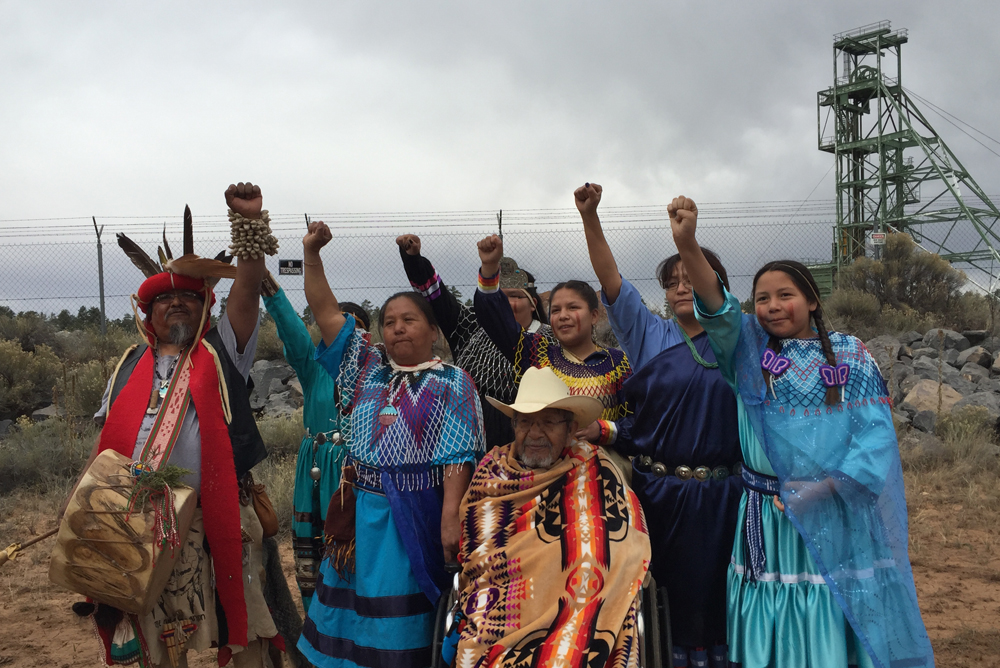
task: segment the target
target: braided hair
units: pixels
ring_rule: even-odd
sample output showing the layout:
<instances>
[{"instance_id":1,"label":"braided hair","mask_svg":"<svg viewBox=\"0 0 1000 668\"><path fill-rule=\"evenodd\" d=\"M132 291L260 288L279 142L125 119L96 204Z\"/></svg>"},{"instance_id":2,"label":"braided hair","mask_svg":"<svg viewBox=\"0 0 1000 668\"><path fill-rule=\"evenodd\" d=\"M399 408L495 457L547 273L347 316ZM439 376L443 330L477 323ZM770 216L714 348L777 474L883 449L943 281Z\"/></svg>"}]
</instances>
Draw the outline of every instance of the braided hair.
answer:
<instances>
[{"instance_id":1,"label":"braided hair","mask_svg":"<svg viewBox=\"0 0 1000 668\"><path fill-rule=\"evenodd\" d=\"M767 263L758 270L753 280L752 294L756 294L756 287L758 280L763 274L773 271L780 271L788 276L809 302L816 303L816 308L811 313L811 317L815 325L821 346L828 365L836 367L837 361L825 323L823 310L816 281L807 267L799 262L791 260L779 260ZM837 405L842 401L838 387L827 387L825 401L826 405ZM780 339L772 334L769 338L767 347L779 355L782 348ZM761 369L766 383L771 383L771 374L768 369Z\"/></svg>"}]
</instances>

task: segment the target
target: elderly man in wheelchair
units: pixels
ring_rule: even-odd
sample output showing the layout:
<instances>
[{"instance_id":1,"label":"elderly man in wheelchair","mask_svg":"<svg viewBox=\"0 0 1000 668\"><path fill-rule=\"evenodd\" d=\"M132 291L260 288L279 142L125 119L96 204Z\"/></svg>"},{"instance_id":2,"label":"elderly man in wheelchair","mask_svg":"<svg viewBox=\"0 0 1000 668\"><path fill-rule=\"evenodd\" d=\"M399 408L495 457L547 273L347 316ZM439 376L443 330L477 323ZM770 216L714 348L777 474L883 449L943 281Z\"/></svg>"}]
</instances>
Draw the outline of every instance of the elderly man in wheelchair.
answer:
<instances>
[{"instance_id":1,"label":"elderly man in wheelchair","mask_svg":"<svg viewBox=\"0 0 1000 668\"><path fill-rule=\"evenodd\" d=\"M514 420L515 442L494 448L477 467L461 507L461 567L451 605L440 616L447 630L434 659L460 668L613 666L623 668L656 663L641 635L643 601L650 608L649 595L642 595L651 553L642 509L617 467L599 447L573 438L577 431L601 416L602 403L593 397L571 396L568 387L548 368L531 368L524 374L514 404L507 405L488 397L489 402Z\"/></svg>"}]
</instances>

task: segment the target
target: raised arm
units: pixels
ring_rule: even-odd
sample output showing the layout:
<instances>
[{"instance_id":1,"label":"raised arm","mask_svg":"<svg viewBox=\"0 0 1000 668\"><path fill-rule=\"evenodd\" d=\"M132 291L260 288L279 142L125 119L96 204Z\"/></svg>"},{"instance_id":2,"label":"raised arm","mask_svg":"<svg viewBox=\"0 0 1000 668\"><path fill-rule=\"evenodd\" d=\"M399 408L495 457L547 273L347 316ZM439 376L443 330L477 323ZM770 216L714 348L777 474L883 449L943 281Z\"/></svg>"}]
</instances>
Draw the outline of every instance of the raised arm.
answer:
<instances>
[{"instance_id":1,"label":"raised arm","mask_svg":"<svg viewBox=\"0 0 1000 668\"><path fill-rule=\"evenodd\" d=\"M477 289L474 299L477 320L499 351L513 364L517 348L525 332L515 318L506 295L499 289L499 279L500 261L503 256L503 243L499 236L492 235L480 241L477 246L481 262ZM521 359L522 364L526 363L527 359Z\"/></svg>"},{"instance_id":2,"label":"raised arm","mask_svg":"<svg viewBox=\"0 0 1000 668\"><path fill-rule=\"evenodd\" d=\"M331 347L346 320L326 278L320 251L332 238L332 234L327 225L320 220L309 224L308 233L303 237L304 257L304 285L306 298L326 345Z\"/></svg>"},{"instance_id":3,"label":"raised arm","mask_svg":"<svg viewBox=\"0 0 1000 668\"><path fill-rule=\"evenodd\" d=\"M667 207L674 241L696 294L708 310L713 313L719 310L725 302L724 294L717 275L705 257L696 239L696 231L698 211L694 200L681 196L674 199Z\"/></svg>"},{"instance_id":4,"label":"raised arm","mask_svg":"<svg viewBox=\"0 0 1000 668\"><path fill-rule=\"evenodd\" d=\"M594 271L602 285L602 292L609 304L614 304L621 290L622 280L612 252L603 232L597 211L602 195L602 186L588 183L574 191L574 199L582 219L590 258Z\"/></svg>"},{"instance_id":5,"label":"raised arm","mask_svg":"<svg viewBox=\"0 0 1000 668\"><path fill-rule=\"evenodd\" d=\"M396 242L399 247L401 259L409 282L431 305L433 312L454 356L458 356L460 349L466 344L469 334L460 331L459 325L464 308L446 286L430 261L421 254L421 241L417 235L407 234L397 237Z\"/></svg>"},{"instance_id":6,"label":"raised arm","mask_svg":"<svg viewBox=\"0 0 1000 668\"><path fill-rule=\"evenodd\" d=\"M259 300L260 286L266 270L263 255L258 258L238 258L237 263L237 274L227 300L226 311L236 339L237 351L242 354L257 325L259 317ZM226 201L229 207L247 219L255 220L261 218L262 198L260 188L249 182L236 184L231 184L225 192Z\"/></svg>"}]
</instances>

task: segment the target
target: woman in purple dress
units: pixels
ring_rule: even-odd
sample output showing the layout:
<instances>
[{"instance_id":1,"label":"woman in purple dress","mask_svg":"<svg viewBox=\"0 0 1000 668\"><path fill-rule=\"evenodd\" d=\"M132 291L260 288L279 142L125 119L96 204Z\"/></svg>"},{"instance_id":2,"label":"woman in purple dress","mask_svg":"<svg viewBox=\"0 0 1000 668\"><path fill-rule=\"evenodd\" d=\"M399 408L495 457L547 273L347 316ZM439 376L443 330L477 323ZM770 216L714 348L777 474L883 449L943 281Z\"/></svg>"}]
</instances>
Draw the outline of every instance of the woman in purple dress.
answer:
<instances>
[{"instance_id":1,"label":"woman in purple dress","mask_svg":"<svg viewBox=\"0 0 1000 668\"><path fill-rule=\"evenodd\" d=\"M675 318L666 320L648 310L635 287L621 277L597 215L601 186L589 184L576 190L575 199L583 220L591 260L602 287L601 297L614 332L634 371L624 386L625 399L634 413L619 422L616 448L633 457L632 485L646 512L652 548L651 570L659 586L667 588L671 610L672 653L674 667L697 666L726 667L726 580L742 487L738 473L742 459L738 432L736 398L720 372L707 336L694 315L692 287L678 254L661 262L657 274ZM727 273L717 257L706 250L706 257L728 287Z\"/></svg>"}]
</instances>

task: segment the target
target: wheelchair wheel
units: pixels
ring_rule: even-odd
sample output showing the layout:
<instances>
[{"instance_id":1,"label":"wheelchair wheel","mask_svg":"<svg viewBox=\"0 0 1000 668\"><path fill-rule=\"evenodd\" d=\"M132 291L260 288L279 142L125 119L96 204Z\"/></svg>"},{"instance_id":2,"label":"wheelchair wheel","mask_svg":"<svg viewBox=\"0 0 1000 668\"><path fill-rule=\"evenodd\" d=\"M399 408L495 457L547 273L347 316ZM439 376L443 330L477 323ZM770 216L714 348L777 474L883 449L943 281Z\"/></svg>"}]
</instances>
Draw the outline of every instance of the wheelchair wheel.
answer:
<instances>
[{"instance_id":1,"label":"wheelchair wheel","mask_svg":"<svg viewBox=\"0 0 1000 668\"><path fill-rule=\"evenodd\" d=\"M453 576L453 583L450 589L442 593L436 608L431 649L431 668L447 668L442 658L441 651L444 639L450 628L450 621L449 616L457 602L458 588L458 567L446 563L446 571Z\"/></svg>"},{"instance_id":2,"label":"wheelchair wheel","mask_svg":"<svg viewBox=\"0 0 1000 668\"><path fill-rule=\"evenodd\" d=\"M661 665L665 668L673 668L673 650L672 635L670 619L670 612L669 599L666 587L657 587L657 601L658 619L660 626L660 631L659 635L663 654L664 661ZM654 586L651 582L651 587Z\"/></svg>"},{"instance_id":3,"label":"wheelchair wheel","mask_svg":"<svg viewBox=\"0 0 1000 668\"><path fill-rule=\"evenodd\" d=\"M654 580L650 577L650 581L641 593L639 616L639 633L640 653L639 662L640 668L659 668L664 665L663 660L663 648L661 642L661 625L659 617L658 592Z\"/></svg>"}]
</instances>

